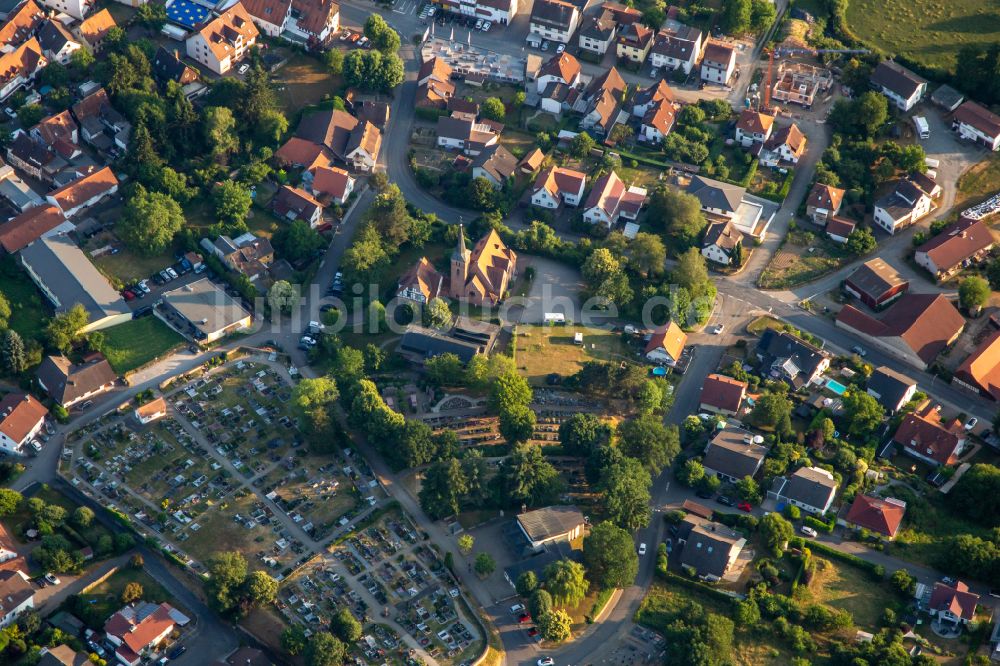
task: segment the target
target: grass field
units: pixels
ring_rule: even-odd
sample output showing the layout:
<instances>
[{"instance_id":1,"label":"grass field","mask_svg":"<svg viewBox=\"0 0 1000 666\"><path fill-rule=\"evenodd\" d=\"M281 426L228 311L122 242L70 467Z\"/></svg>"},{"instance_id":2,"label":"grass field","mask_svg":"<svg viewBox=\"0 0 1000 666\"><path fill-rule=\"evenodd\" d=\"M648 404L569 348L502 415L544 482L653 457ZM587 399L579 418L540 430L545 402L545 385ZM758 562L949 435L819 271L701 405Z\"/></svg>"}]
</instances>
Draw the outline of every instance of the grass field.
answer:
<instances>
[{"instance_id":1,"label":"grass field","mask_svg":"<svg viewBox=\"0 0 1000 666\"><path fill-rule=\"evenodd\" d=\"M105 338L102 350L116 372L122 374L132 371L167 353L184 342L182 337L157 318L149 316L118 325L101 331Z\"/></svg>"},{"instance_id":2,"label":"grass field","mask_svg":"<svg viewBox=\"0 0 1000 666\"><path fill-rule=\"evenodd\" d=\"M317 59L299 54L293 54L286 63L272 77L278 92L279 102L291 120L297 110L319 102L326 95L336 94L343 85L342 81L333 77Z\"/></svg>"},{"instance_id":3,"label":"grass field","mask_svg":"<svg viewBox=\"0 0 1000 666\"><path fill-rule=\"evenodd\" d=\"M517 367L532 384L544 384L548 374L557 373L566 376L574 374L588 361L596 360L605 361L631 360L633 355L619 335L608 330L587 328L582 326L519 326L515 342ZM574 335L578 332L583 333L583 345L574 344Z\"/></svg>"},{"instance_id":4,"label":"grass field","mask_svg":"<svg viewBox=\"0 0 1000 666\"><path fill-rule=\"evenodd\" d=\"M42 295L28 276L17 264L16 260L10 255L6 255L0 261L0 291L8 300L12 313L9 322L9 327L19 333L25 341L41 340L48 318L49 308Z\"/></svg>"},{"instance_id":5,"label":"grass field","mask_svg":"<svg viewBox=\"0 0 1000 666\"><path fill-rule=\"evenodd\" d=\"M995 155L991 155L984 160L975 165L959 178L958 185L958 194L956 198L956 206L967 201L973 204L982 199L987 198L1000 191L1000 158Z\"/></svg>"},{"instance_id":6,"label":"grass field","mask_svg":"<svg viewBox=\"0 0 1000 666\"><path fill-rule=\"evenodd\" d=\"M176 603L170 594L154 579L142 569L134 569L130 567L123 567L106 580L80 596L89 603L102 608L102 615L109 616L122 607L121 598L122 592L128 583L135 582L141 585L144 593L142 600L157 604L167 602L176 607Z\"/></svg>"},{"instance_id":7,"label":"grass field","mask_svg":"<svg viewBox=\"0 0 1000 666\"><path fill-rule=\"evenodd\" d=\"M850 28L861 39L890 54L903 55L929 66L951 68L955 66L955 56L962 46L976 44L987 46L1000 40L1000 17L995 4L977 0L849 0L846 17Z\"/></svg>"},{"instance_id":8,"label":"grass field","mask_svg":"<svg viewBox=\"0 0 1000 666\"><path fill-rule=\"evenodd\" d=\"M849 612L858 627L870 630L878 628L881 615L887 607L893 606L893 601L885 589L872 582L870 575L860 569L816 556L816 571L808 587L799 587L803 600L826 605Z\"/></svg>"}]
</instances>

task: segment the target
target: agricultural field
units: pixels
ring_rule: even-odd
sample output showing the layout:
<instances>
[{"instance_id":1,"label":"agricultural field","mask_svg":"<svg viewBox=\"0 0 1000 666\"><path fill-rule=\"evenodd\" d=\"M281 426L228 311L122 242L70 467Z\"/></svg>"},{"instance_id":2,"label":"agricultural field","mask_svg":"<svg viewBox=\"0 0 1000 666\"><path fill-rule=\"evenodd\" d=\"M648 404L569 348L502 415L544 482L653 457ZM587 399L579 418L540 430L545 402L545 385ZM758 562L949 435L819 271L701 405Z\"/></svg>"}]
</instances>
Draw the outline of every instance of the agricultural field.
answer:
<instances>
[{"instance_id":1,"label":"agricultural field","mask_svg":"<svg viewBox=\"0 0 1000 666\"><path fill-rule=\"evenodd\" d=\"M632 361L635 352L625 344L620 335L609 330L576 326L519 326L515 340L516 350L515 357L518 369L533 385L544 385L548 375L554 373L566 376L574 374L588 361ZM574 335L579 332L583 334L583 345L574 344Z\"/></svg>"},{"instance_id":2,"label":"agricultural field","mask_svg":"<svg viewBox=\"0 0 1000 666\"><path fill-rule=\"evenodd\" d=\"M169 353L184 342L183 337L153 315L123 323L101 331L104 338L101 349L116 373L125 374L143 366Z\"/></svg>"},{"instance_id":3,"label":"agricultural field","mask_svg":"<svg viewBox=\"0 0 1000 666\"><path fill-rule=\"evenodd\" d=\"M1000 17L994 5L977 0L850 0L846 10L848 26L858 37L888 54L902 55L928 66L953 68L955 55L964 45L975 44L986 45L1000 41Z\"/></svg>"}]
</instances>

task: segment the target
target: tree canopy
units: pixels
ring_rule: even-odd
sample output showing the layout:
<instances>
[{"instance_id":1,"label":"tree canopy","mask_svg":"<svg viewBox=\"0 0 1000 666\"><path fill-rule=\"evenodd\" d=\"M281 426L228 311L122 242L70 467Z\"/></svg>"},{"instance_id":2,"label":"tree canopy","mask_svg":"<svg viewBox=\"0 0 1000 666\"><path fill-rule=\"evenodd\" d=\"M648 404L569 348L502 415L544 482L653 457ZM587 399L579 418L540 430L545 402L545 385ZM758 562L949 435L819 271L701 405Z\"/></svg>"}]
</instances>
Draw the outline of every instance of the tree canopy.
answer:
<instances>
[{"instance_id":1,"label":"tree canopy","mask_svg":"<svg viewBox=\"0 0 1000 666\"><path fill-rule=\"evenodd\" d=\"M604 589L630 586L638 573L638 558L631 535L627 531L608 521L604 521L593 527L589 535L584 538L583 549L583 559L588 575L594 583Z\"/></svg>"}]
</instances>

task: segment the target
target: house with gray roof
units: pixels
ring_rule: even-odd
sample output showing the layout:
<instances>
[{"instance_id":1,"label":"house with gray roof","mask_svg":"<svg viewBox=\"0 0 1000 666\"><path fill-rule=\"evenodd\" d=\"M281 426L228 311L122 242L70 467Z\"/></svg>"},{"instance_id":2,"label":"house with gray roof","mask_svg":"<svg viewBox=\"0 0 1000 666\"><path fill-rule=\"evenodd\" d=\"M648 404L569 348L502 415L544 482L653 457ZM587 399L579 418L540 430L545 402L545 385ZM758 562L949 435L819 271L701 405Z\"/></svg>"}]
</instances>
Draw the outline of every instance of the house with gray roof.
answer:
<instances>
[{"instance_id":1,"label":"house with gray roof","mask_svg":"<svg viewBox=\"0 0 1000 666\"><path fill-rule=\"evenodd\" d=\"M582 537L586 521L581 511L576 506L551 506L535 510L525 512L517 516L517 524L532 547L538 549L547 544L559 542L570 542Z\"/></svg>"},{"instance_id":2,"label":"house with gray roof","mask_svg":"<svg viewBox=\"0 0 1000 666\"><path fill-rule=\"evenodd\" d=\"M83 333L106 328L131 320L132 314L124 300L90 261L84 252L67 236L59 235L38 239L20 251L21 262L30 277L59 313L67 312L76 304L82 305L89 315L89 323L84 327Z\"/></svg>"},{"instance_id":3,"label":"house with gray roof","mask_svg":"<svg viewBox=\"0 0 1000 666\"><path fill-rule=\"evenodd\" d=\"M771 489L768 493L768 497L775 500L780 504L789 504L809 513L820 515L825 513L830 509L838 489L838 485L830 471L814 467L801 467L788 477L777 477L774 481Z\"/></svg>"},{"instance_id":4,"label":"house with gray roof","mask_svg":"<svg viewBox=\"0 0 1000 666\"><path fill-rule=\"evenodd\" d=\"M917 382L903 374L891 368L884 366L880 366L873 371L867 380L866 392L877 400L887 411L890 415L896 413L912 399L917 389Z\"/></svg>"},{"instance_id":5,"label":"house with gray roof","mask_svg":"<svg viewBox=\"0 0 1000 666\"><path fill-rule=\"evenodd\" d=\"M718 430L706 446L703 463L706 474L713 474L723 480L734 483L746 477L754 477L760 468L768 450L760 444L761 438L755 438L750 431L727 425L722 430Z\"/></svg>"},{"instance_id":6,"label":"house with gray roof","mask_svg":"<svg viewBox=\"0 0 1000 666\"><path fill-rule=\"evenodd\" d=\"M678 541L682 546L679 562L684 568L692 568L701 579L711 581L718 581L732 571L747 541L743 535L721 524L710 521L688 513L678 527Z\"/></svg>"}]
</instances>

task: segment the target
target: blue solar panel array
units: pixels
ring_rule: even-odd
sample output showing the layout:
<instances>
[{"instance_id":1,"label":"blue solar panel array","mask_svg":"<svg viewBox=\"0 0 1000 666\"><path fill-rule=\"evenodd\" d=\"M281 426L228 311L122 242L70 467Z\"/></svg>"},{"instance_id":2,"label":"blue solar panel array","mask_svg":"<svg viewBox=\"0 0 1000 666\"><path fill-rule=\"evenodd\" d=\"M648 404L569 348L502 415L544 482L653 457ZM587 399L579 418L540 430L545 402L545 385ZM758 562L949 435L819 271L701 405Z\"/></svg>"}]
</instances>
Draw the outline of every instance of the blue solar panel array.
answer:
<instances>
[{"instance_id":1,"label":"blue solar panel array","mask_svg":"<svg viewBox=\"0 0 1000 666\"><path fill-rule=\"evenodd\" d=\"M167 8L167 15L168 19L183 26L190 29L204 21L208 16L211 11L203 6L187 0L174 0Z\"/></svg>"}]
</instances>

